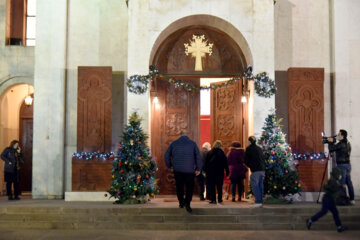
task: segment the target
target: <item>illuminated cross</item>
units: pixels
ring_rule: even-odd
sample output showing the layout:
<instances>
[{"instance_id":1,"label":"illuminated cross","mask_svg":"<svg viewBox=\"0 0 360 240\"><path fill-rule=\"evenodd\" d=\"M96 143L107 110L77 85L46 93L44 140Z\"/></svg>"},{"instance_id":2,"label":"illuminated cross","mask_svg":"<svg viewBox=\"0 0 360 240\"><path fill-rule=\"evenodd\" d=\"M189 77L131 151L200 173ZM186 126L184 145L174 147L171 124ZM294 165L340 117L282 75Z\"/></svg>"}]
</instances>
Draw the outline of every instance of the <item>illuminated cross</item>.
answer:
<instances>
[{"instance_id":1,"label":"illuminated cross","mask_svg":"<svg viewBox=\"0 0 360 240\"><path fill-rule=\"evenodd\" d=\"M191 42L190 40L190 45L187 43L184 44L185 48L185 53L186 55L191 54L193 58L194 56L195 58L195 71L202 71L202 62L201 60L203 56L204 58L206 53L208 53L210 57L211 56L213 43L207 43L207 39L205 42L205 36L203 35L199 36L193 35Z\"/></svg>"}]
</instances>

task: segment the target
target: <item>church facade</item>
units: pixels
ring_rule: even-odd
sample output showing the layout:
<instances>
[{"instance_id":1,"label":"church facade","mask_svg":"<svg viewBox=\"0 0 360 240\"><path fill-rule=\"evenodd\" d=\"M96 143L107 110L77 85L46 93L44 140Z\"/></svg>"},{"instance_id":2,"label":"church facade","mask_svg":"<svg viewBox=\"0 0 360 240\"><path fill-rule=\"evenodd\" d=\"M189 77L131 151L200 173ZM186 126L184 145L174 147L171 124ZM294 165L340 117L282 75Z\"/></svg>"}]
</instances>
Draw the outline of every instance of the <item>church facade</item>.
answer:
<instances>
[{"instance_id":1,"label":"church facade","mask_svg":"<svg viewBox=\"0 0 360 240\"><path fill-rule=\"evenodd\" d=\"M181 91L166 83L156 80L145 94L134 94L127 89L126 79L134 74L147 75L152 64L162 73L180 80L197 85L203 84L201 79L207 79L214 85L226 79L240 74L251 64L255 73L265 72L277 83L277 94L267 99L255 93L253 82L239 82L224 90L215 90L211 97L211 139L220 138L226 145L237 139L245 146L248 135L260 136L264 121L270 110L276 108L277 116L283 118L284 131L288 134L290 143L306 152L327 152L327 146L322 145L320 133L324 131L328 135L335 134L340 129L347 129L353 150L351 155L352 175L356 195L360 194L360 151L359 128L360 114L356 107L360 102L356 89L360 87L360 65L358 59L360 48L359 2L354 0L276 0L178 0L174 1L156 0L60 0L56 1L36 0L36 46L16 46L9 44L5 34L0 35L0 116L1 120L0 147L4 148L13 139L22 139L22 131L30 114L33 121L30 137L32 157L30 187L33 199L62 199L66 192L74 191L74 175L73 153L79 151L108 151L116 149L128 117L135 110L143 119L143 129L149 134L151 151L160 160L165 148L183 130L200 144L200 97L198 93ZM0 0L0 30L9 28L9 0ZM33 114L22 110L22 98L34 91ZM172 182L170 173L163 169L160 161L160 186L169 186ZM163 187L165 193L171 193L172 189ZM203 47L196 49L196 40ZM20 95L15 102L14 92ZM241 101L242 96L246 96L246 102Z\"/></svg>"}]
</instances>

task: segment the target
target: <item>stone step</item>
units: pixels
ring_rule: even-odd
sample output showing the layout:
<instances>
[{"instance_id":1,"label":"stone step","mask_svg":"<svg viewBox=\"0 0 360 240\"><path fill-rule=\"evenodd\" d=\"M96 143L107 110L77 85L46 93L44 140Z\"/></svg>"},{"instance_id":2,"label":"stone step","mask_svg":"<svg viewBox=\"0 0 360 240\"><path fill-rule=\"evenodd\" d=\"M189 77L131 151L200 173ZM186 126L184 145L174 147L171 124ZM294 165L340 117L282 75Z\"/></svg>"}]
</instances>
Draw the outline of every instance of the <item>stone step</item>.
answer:
<instances>
[{"instance_id":1,"label":"stone step","mask_svg":"<svg viewBox=\"0 0 360 240\"><path fill-rule=\"evenodd\" d=\"M172 223L174 222L195 223L199 222L204 223L270 223L274 222L279 223L302 223L311 215L273 215L269 216L265 215L193 215L187 214L183 216L173 215L168 215L164 216L160 215L147 215L143 216L135 215L125 215L121 216L115 215L87 215L83 214L79 215L65 214L0 214L0 223L9 221L16 222L45 221L52 222L76 222L85 223L108 222L137 223L146 223L150 222L155 223ZM340 219L344 222L360 222L360 215L343 215ZM323 218L322 221L333 222L332 215L329 214Z\"/></svg>"},{"instance_id":2,"label":"stone step","mask_svg":"<svg viewBox=\"0 0 360 240\"><path fill-rule=\"evenodd\" d=\"M209 223L136 223L121 223L113 221L109 222L98 222L94 224L85 223L65 222L30 221L32 222L16 222L16 224L11 222L1 222L0 229L43 229L106 229L129 230L306 230L305 222L301 223ZM320 221L312 225L312 230L335 230L335 225L325 222ZM360 223L343 223L351 230L360 230Z\"/></svg>"},{"instance_id":3,"label":"stone step","mask_svg":"<svg viewBox=\"0 0 360 240\"><path fill-rule=\"evenodd\" d=\"M186 215L187 213L184 209L174 208L160 208L132 207L98 208L78 208L56 207L0 207L0 214L42 214L101 214L122 215L126 215L130 214L135 215ZM291 214L298 215L310 215L315 213L320 210L320 206L316 208L314 207L294 208L268 207L252 209L253 208L193 208L193 215L259 215L257 214L266 215L287 215ZM338 208L340 215L360 215L360 207L340 207Z\"/></svg>"}]
</instances>

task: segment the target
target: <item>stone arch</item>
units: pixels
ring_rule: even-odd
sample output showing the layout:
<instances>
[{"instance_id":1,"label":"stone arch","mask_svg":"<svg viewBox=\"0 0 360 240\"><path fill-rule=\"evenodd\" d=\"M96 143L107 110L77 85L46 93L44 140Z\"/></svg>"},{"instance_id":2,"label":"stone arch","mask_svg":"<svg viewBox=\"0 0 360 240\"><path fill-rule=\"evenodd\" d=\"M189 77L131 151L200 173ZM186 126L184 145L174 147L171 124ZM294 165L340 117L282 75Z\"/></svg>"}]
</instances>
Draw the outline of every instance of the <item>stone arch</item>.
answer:
<instances>
[{"instance_id":1,"label":"stone arch","mask_svg":"<svg viewBox=\"0 0 360 240\"><path fill-rule=\"evenodd\" d=\"M181 18L176 21L172 23L161 32L158 37L154 43L150 54L149 65L151 65L154 63L158 50L164 42L173 34L180 29L183 29L191 27L195 25L200 26L207 26L222 32L229 36L237 45L241 50L247 65L253 65L253 58L250 49L249 45L245 38L237 28L236 28L230 23L225 20L215 16L202 14L204 15L193 15Z\"/></svg>"},{"instance_id":2,"label":"stone arch","mask_svg":"<svg viewBox=\"0 0 360 240\"><path fill-rule=\"evenodd\" d=\"M23 84L27 84L33 86L34 86L34 81L33 76L9 76L0 82L0 97L11 87L15 86L13 85Z\"/></svg>"}]
</instances>

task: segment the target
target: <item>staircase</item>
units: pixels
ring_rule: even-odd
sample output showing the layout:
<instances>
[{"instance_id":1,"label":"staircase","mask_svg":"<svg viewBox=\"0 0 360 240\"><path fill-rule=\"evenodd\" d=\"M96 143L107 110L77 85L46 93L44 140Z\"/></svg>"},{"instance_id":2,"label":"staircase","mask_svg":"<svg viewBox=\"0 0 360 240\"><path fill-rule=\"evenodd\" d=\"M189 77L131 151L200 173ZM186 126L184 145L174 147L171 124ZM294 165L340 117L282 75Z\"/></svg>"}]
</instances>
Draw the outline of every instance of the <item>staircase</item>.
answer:
<instances>
[{"instance_id":1,"label":"staircase","mask_svg":"<svg viewBox=\"0 0 360 240\"><path fill-rule=\"evenodd\" d=\"M193 206L193 213L189 214L183 209L172 207L150 206L140 205L120 206L109 204L103 206L99 205L90 205L87 203L79 203L75 205L64 204L45 206L38 204L22 206L23 205L0 205L0 229L96 229L141 230L306 230L305 220L320 209L320 205L312 204L311 206L298 204L289 205L265 206L262 208L253 209L249 207L234 207L233 205L227 206L204 207L206 203L203 203L202 207ZM354 230L360 230L360 206L350 206L348 207L339 207L340 216L344 226ZM329 213L325 217L314 223L312 229L317 230L334 230L335 226L331 214Z\"/></svg>"}]
</instances>

